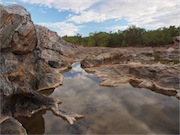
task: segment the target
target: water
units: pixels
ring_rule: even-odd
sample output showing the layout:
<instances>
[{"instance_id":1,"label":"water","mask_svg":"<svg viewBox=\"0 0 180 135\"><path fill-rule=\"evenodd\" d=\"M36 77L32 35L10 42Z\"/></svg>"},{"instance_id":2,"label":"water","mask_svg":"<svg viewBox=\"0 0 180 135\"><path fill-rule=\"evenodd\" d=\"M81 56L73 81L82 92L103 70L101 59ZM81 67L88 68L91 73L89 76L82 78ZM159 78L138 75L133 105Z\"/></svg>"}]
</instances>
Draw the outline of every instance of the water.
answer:
<instances>
[{"instance_id":1,"label":"water","mask_svg":"<svg viewBox=\"0 0 180 135\"><path fill-rule=\"evenodd\" d=\"M116 87L107 87L99 86L100 79L98 79L95 75L86 73L80 66L80 63L77 62L72 65L72 69L64 74L65 77L63 86L61 86L53 91L50 91L50 96L61 99L62 103L62 108L68 111L72 111L81 114L82 114L86 117L78 121L73 125L68 124L67 122L60 118L55 116L49 111L42 111L36 114L32 117L28 119L20 119L29 134L95 134L179 134L179 100L173 97L170 97L156 93L146 89L133 88L130 84L123 84Z\"/></svg>"}]
</instances>

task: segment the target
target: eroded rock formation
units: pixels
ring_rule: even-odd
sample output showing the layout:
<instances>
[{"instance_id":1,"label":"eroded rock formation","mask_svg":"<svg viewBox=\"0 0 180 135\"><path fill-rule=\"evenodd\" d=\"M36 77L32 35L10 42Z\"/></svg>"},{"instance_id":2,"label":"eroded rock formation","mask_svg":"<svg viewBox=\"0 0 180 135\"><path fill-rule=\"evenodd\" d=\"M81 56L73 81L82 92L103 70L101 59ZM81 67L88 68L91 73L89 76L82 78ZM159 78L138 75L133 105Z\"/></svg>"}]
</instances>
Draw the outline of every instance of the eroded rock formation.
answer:
<instances>
[{"instance_id":1,"label":"eroded rock formation","mask_svg":"<svg viewBox=\"0 0 180 135\"><path fill-rule=\"evenodd\" d=\"M71 65L72 61L71 57L73 56L77 46L64 42L55 32L51 31L44 27L36 25L31 21L31 17L25 8L19 5L7 6L0 5L0 49L1 53L0 58L0 90L1 100L0 98L2 104L1 109L1 114L10 116L19 116L23 115L30 116L35 112L41 109L48 109L52 110L55 114L65 118L72 124L76 118L81 117L80 115L73 114L72 113L70 117L62 111L59 108L60 101L49 98L36 92L47 89L55 88L63 83L63 77L61 71L65 70ZM22 105L20 100L16 100L18 95L20 99L24 100Z\"/></svg>"},{"instance_id":2,"label":"eroded rock formation","mask_svg":"<svg viewBox=\"0 0 180 135\"><path fill-rule=\"evenodd\" d=\"M143 47L145 48L120 48L122 49L115 48L111 49L103 48L97 53L96 48L91 48L91 53L89 54L78 56L83 59L81 63L82 67L88 72L92 72L102 79L101 85L106 86L116 86L122 83L131 83L134 87L147 88L158 93L170 96L176 96L179 100L180 86L180 79L179 75L180 73L179 68L180 70L179 60L180 56L179 51L179 47L175 46L172 46L167 48L163 47L159 48ZM79 48L84 52L88 48Z\"/></svg>"},{"instance_id":3,"label":"eroded rock formation","mask_svg":"<svg viewBox=\"0 0 180 135\"><path fill-rule=\"evenodd\" d=\"M165 48L153 48L149 47L141 48L119 48L121 49L113 48L79 48L62 40L57 34L56 32L51 31L44 27L35 24L31 21L31 17L25 8L19 5L7 6L0 5L0 49L1 53L0 58L0 87L1 115L0 119L1 127L5 126L9 123L15 126L15 130L10 129L6 129L1 133L6 133L9 131L15 132L18 134L25 134L26 132L19 122L12 118L15 118L21 116L31 117L33 113L43 109L47 109L52 110L54 114L64 118L72 125L77 118L81 118L83 116L72 113L67 113L59 108L61 101L46 96L39 93L38 92L43 90L55 88L63 83L63 77L61 72L69 67L73 61L82 61L81 64L86 71L95 73L99 77L103 79L101 85L108 86L116 86L121 83L126 83L128 82L135 87L147 88L159 93L179 98L180 96L179 76L180 72L179 60L180 56L179 51L179 46Z\"/></svg>"},{"instance_id":4,"label":"eroded rock formation","mask_svg":"<svg viewBox=\"0 0 180 135\"><path fill-rule=\"evenodd\" d=\"M19 91L22 90L23 84L24 86L23 90L30 91L33 89L40 90L54 88L62 84L63 78L59 72L69 67L71 62L70 55L73 55L73 51L76 47L63 41L56 33L51 31L44 27L36 25L36 27L31 20L30 15L26 10L26 9L18 5L13 5L15 6L11 6L5 7L1 6L1 21L0 28L1 38L0 36L1 54L0 58L1 60L1 77L2 81L1 86L2 89L6 95L10 95Z\"/></svg>"},{"instance_id":5,"label":"eroded rock formation","mask_svg":"<svg viewBox=\"0 0 180 135\"><path fill-rule=\"evenodd\" d=\"M24 54L29 52L33 50L36 45L37 40L36 36L35 27L32 21L31 20L30 15L26 10L26 9L19 5L4 7L1 4L0 8L1 10L1 14L0 33L1 33L0 37L1 51L13 52L14 53L20 54Z\"/></svg>"}]
</instances>

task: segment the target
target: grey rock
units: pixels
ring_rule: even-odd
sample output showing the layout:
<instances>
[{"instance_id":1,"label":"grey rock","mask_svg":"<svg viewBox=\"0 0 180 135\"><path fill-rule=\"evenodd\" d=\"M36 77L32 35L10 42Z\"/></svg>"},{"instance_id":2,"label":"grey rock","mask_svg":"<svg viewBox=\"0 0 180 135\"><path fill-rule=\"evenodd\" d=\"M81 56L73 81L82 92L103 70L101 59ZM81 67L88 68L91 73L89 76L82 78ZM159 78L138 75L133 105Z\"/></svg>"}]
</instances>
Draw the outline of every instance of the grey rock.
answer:
<instances>
[{"instance_id":1,"label":"grey rock","mask_svg":"<svg viewBox=\"0 0 180 135\"><path fill-rule=\"evenodd\" d=\"M16 120L12 118L9 118L7 119L0 124L1 134L10 134L23 135L27 135L27 133L25 129L22 125L21 123Z\"/></svg>"}]
</instances>

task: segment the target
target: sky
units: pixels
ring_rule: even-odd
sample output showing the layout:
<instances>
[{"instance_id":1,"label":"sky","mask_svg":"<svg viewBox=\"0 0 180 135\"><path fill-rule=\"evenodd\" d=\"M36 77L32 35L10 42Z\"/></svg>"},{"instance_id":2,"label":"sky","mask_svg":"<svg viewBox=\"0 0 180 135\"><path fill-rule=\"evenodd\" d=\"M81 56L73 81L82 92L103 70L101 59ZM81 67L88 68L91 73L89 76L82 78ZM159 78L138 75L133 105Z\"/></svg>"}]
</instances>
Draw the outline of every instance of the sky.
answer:
<instances>
[{"instance_id":1,"label":"sky","mask_svg":"<svg viewBox=\"0 0 180 135\"><path fill-rule=\"evenodd\" d=\"M72 36L78 33L84 36L88 36L92 32L97 32L101 31L106 32L111 32L109 31L115 32L119 30L123 30L127 28L131 25L135 25L138 27L144 28L148 30L152 29L156 29L162 27L168 27L171 25L180 26L180 0L0 0L0 4L7 6L13 4L19 4L23 6L31 13L31 17L34 23L48 27L49 29L57 32L61 36L66 36L64 35Z\"/></svg>"}]
</instances>

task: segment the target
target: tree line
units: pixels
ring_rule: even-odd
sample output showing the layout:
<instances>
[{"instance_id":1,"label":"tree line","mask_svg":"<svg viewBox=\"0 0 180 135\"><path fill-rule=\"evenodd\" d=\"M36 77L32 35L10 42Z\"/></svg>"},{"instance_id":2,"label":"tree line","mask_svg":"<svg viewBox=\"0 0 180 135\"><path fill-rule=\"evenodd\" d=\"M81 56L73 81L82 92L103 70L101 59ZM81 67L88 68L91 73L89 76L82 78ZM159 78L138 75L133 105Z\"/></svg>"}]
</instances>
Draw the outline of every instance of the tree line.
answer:
<instances>
[{"instance_id":1,"label":"tree line","mask_svg":"<svg viewBox=\"0 0 180 135\"><path fill-rule=\"evenodd\" d=\"M157 30L146 30L143 28L137 27L133 25L131 26L130 26L125 30L118 30L118 32L113 32L115 33L109 32L110 33L104 32L98 32L90 33L88 37L82 37L81 33L74 36L66 36L62 37L65 41L78 45L89 46L93 46L110 47L114 47L137 46L160 46L170 44L174 43L173 42L173 37L178 36L180 33L180 27L171 26L168 28L165 27L156 29Z\"/></svg>"}]
</instances>

